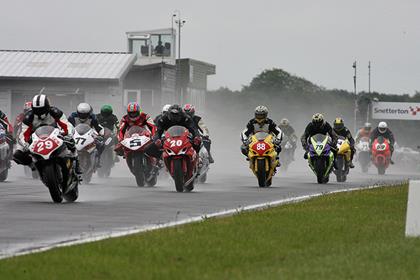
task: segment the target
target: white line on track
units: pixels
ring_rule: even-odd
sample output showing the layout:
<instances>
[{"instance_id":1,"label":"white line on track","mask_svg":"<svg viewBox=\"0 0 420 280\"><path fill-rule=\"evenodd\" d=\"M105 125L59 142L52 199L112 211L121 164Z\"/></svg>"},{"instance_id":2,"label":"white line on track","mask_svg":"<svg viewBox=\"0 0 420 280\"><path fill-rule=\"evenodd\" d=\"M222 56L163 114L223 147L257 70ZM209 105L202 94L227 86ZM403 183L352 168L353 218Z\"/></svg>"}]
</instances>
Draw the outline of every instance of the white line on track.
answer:
<instances>
[{"instance_id":1,"label":"white line on track","mask_svg":"<svg viewBox=\"0 0 420 280\"><path fill-rule=\"evenodd\" d=\"M5 252L0 252L0 259L8 258L35 253L47 251L56 248L88 243L106 239L120 237L145 232L187 224L197 222L204 221L210 218L229 216L243 212L257 210L261 210L281 205L295 203L303 201L320 196L338 193L356 191L381 187L384 185L372 185L374 186L351 188L317 193L301 196L288 198L264 203L250 205L238 208L230 209L213 213L165 223L157 224L152 224L121 229L117 229L112 231L93 234L88 237L73 238L66 240L53 241L47 245L32 246L31 248L12 249Z\"/></svg>"}]
</instances>

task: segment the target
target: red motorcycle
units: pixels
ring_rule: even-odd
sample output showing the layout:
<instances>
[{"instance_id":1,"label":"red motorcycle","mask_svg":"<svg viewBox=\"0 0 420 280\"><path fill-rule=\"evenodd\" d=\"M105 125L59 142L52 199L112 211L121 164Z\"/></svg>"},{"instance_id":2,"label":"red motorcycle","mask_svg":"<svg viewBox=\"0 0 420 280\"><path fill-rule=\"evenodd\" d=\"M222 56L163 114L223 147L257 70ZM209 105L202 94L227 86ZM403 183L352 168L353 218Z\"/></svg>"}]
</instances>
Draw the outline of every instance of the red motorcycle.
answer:
<instances>
[{"instance_id":1,"label":"red motorcycle","mask_svg":"<svg viewBox=\"0 0 420 280\"><path fill-rule=\"evenodd\" d=\"M163 160L168 171L175 182L176 191L181 192L185 191L188 192L192 191L194 187L194 183L198 170L198 166L199 158L190 140L190 133L188 129L182 126L173 126L165 132L165 140L163 146Z\"/></svg>"},{"instance_id":2,"label":"red motorcycle","mask_svg":"<svg viewBox=\"0 0 420 280\"><path fill-rule=\"evenodd\" d=\"M373 141L372 148L372 160L373 164L377 167L378 173L380 175L384 175L386 170L390 164L391 157L391 153L390 144L389 140L385 138L380 136Z\"/></svg>"},{"instance_id":3,"label":"red motorcycle","mask_svg":"<svg viewBox=\"0 0 420 280\"><path fill-rule=\"evenodd\" d=\"M133 126L128 130L127 130L121 143L124 148L124 151L127 164L131 172L136 178L136 182L139 187L143 187L145 183L149 186L154 186L157 182L157 160L153 157L149 156L145 151L149 146L152 142L152 137L151 133L148 129L138 126Z\"/></svg>"}]
</instances>

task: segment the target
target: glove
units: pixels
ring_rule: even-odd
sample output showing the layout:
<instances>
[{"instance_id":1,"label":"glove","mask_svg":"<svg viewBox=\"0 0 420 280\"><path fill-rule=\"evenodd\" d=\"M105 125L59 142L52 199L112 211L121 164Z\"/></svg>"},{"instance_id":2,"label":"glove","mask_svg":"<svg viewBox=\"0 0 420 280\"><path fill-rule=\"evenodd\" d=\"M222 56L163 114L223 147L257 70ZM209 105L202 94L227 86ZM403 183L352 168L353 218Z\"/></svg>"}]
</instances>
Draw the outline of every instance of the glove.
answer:
<instances>
[{"instance_id":1,"label":"glove","mask_svg":"<svg viewBox=\"0 0 420 280\"><path fill-rule=\"evenodd\" d=\"M247 146L251 143L251 141L248 137L248 139L245 139L243 142L244 145Z\"/></svg>"},{"instance_id":2,"label":"glove","mask_svg":"<svg viewBox=\"0 0 420 280\"><path fill-rule=\"evenodd\" d=\"M156 139L154 142L154 144L157 146L155 147L161 148L162 146L162 140L160 139Z\"/></svg>"},{"instance_id":3,"label":"glove","mask_svg":"<svg viewBox=\"0 0 420 280\"><path fill-rule=\"evenodd\" d=\"M196 146L200 146L201 142L201 138L199 136L195 136L197 137L194 137L193 142L194 145Z\"/></svg>"}]
</instances>

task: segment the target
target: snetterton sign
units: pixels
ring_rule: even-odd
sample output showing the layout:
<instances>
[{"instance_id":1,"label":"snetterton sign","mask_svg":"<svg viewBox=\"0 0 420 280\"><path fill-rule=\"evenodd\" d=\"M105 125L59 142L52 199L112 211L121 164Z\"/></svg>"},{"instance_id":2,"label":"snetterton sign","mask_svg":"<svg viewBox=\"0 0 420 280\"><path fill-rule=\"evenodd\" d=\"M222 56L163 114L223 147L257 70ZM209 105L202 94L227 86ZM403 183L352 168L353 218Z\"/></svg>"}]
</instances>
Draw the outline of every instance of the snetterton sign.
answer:
<instances>
[{"instance_id":1,"label":"snetterton sign","mask_svg":"<svg viewBox=\"0 0 420 280\"><path fill-rule=\"evenodd\" d=\"M372 108L372 119L386 119L407 120L420 120L420 103L395 102L374 102Z\"/></svg>"}]
</instances>

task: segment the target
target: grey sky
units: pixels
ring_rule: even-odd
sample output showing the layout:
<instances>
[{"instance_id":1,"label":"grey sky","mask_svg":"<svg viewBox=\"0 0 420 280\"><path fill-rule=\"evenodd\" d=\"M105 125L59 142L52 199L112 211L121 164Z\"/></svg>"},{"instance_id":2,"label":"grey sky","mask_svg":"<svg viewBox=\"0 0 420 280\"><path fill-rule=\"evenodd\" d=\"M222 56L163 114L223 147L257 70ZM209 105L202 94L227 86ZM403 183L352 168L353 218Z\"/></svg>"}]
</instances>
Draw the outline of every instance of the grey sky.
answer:
<instances>
[{"instance_id":1,"label":"grey sky","mask_svg":"<svg viewBox=\"0 0 420 280\"><path fill-rule=\"evenodd\" d=\"M80 0L65 1L59 0L16 1L0 0L0 49L24 49L126 51L125 31L152 29L170 26L172 10L180 9L187 22L183 30L182 52L184 57L191 57L217 64L217 75L210 78L209 87L227 86L233 89L240 89L241 85L248 84L254 75L267 68L278 67L328 88L352 89L352 62L357 58L359 69L359 90L367 90L367 61L372 60L372 89L389 93L413 93L420 88L420 0L392 0L354 0L350 1L328 0L285 1L279 0L261 1L202 1L198 0L190 1L136 1L122 0L118 1Z\"/></svg>"}]
</instances>

